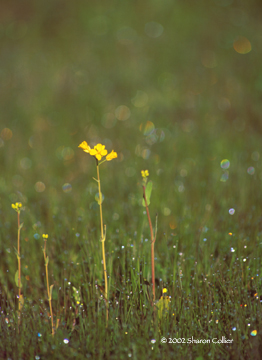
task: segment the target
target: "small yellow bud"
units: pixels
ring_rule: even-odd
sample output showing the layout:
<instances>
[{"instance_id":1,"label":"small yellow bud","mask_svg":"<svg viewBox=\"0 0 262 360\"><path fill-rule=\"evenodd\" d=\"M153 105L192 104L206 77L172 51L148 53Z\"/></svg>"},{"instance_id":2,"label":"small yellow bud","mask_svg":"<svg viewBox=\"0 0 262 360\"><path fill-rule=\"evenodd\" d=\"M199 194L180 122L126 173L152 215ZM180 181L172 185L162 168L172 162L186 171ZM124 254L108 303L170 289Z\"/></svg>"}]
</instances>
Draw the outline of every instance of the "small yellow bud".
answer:
<instances>
[{"instance_id":1,"label":"small yellow bud","mask_svg":"<svg viewBox=\"0 0 262 360\"><path fill-rule=\"evenodd\" d=\"M142 170L141 173L142 177L145 178L149 176L149 171L147 170Z\"/></svg>"}]
</instances>

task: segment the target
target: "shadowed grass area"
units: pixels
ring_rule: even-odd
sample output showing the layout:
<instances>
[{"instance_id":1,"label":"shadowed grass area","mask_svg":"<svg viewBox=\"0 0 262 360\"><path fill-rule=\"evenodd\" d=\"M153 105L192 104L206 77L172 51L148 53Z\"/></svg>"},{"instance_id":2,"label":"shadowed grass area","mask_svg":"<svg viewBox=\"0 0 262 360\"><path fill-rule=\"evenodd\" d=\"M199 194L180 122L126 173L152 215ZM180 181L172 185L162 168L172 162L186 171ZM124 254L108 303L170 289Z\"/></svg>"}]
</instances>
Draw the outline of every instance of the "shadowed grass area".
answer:
<instances>
[{"instance_id":1,"label":"shadowed grass area","mask_svg":"<svg viewBox=\"0 0 262 360\"><path fill-rule=\"evenodd\" d=\"M139 1L86 2L47 1L42 4L29 0L20 5L15 1L4 2L0 17L1 56L0 61L0 293L1 308L0 358L35 359L83 359L87 358L108 359L176 358L181 359L258 359L261 344L261 254L262 248L261 207L261 107L262 81L261 58L261 4L257 1L244 2L231 0L193 1ZM106 255L109 286L109 323L105 329L105 303L103 299L103 268L101 262L99 207L97 200L97 185L92 178L96 176L95 161L76 147L85 139L92 147L99 142L118 153L117 159L101 167L104 219L107 226ZM151 220L158 212L158 233L155 245L156 299L160 298L164 286L171 297L169 313L159 321L151 305L152 293L151 284L150 232L142 202L143 195L140 171L148 168L153 185L150 207ZM19 326L17 317L18 303L15 279L17 260L14 248L17 242L17 219L11 203L23 203L21 240L22 293L25 299ZM53 284L52 303L56 332L52 338L46 284L42 234L49 234L47 244L49 284ZM211 340L206 343L196 343L197 340ZM160 342L164 336L168 343Z\"/></svg>"}]
</instances>

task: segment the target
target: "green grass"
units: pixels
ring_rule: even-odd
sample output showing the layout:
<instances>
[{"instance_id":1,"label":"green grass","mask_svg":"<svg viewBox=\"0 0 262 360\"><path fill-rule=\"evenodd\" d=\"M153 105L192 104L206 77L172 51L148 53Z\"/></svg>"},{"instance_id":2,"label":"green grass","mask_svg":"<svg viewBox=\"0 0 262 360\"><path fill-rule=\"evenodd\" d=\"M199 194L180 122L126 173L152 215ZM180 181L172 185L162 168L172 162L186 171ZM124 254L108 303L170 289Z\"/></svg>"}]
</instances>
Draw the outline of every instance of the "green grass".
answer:
<instances>
[{"instance_id":1,"label":"green grass","mask_svg":"<svg viewBox=\"0 0 262 360\"><path fill-rule=\"evenodd\" d=\"M7 359L144 359L257 359L260 351L262 330L261 307L262 204L261 125L261 4L257 1L146 1L82 2L48 1L42 5L29 0L21 10L15 2L7 2L1 11L0 108L0 297L1 306L0 358ZM98 204L95 199L97 191L95 161L76 147L84 140L93 145L100 142L119 153L118 159L101 166L104 220L107 226L106 253L109 280L110 304L108 329L104 324L106 308L97 285L103 285ZM145 282L151 280L150 233L142 202L141 169L148 169L153 183L150 210L153 223L156 211L158 215L158 234L155 247L156 298L161 296L162 288L166 287L171 298L170 314L160 321L155 319L151 304L152 290ZM10 204L17 201L23 202L21 239L22 289L25 300L20 327L17 320L18 305L15 278L17 263L15 252L17 231L16 214ZM52 305L55 318L61 320L56 333L52 338L44 268L42 233L48 233L49 283L54 284ZM239 35L247 37L253 49L247 54L238 54L232 46ZM162 337L174 339L211 339L208 344L161 343ZM121 104L129 108L130 116L126 121L119 120L116 110ZM80 290L82 306L77 306L72 287ZM224 337L234 342L225 344L213 344L212 340ZM228 169L220 168L223 158L231 161ZM257 329L256 337L250 334ZM230 216L229 209L236 209Z\"/></svg>"}]
</instances>

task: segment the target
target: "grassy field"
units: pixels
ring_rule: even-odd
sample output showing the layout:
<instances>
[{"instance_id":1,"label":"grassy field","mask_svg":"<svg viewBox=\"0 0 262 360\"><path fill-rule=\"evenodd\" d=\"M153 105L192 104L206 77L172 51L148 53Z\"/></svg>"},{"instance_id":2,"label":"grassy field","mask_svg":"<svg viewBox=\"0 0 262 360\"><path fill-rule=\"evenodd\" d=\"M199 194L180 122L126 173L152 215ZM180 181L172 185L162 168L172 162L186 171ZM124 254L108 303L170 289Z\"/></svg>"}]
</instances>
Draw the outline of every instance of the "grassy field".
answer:
<instances>
[{"instance_id":1,"label":"grassy field","mask_svg":"<svg viewBox=\"0 0 262 360\"><path fill-rule=\"evenodd\" d=\"M262 343L261 289L262 223L262 153L261 146L262 124L262 41L261 6L259 1L216 0L204 1L80 1L48 0L42 3L29 0L22 3L12 0L4 3L0 16L1 55L0 60L0 291L1 310L0 359L172 359L260 359ZM92 147L100 142L118 153L118 158L102 165L100 171L103 200L104 222L107 226L106 253L109 287L109 322L105 324L106 305L99 287L104 285L101 257L100 229L95 160L77 147L85 139ZM153 189L149 208L153 222L158 212L158 231L155 248L156 299L160 298L163 288L167 288L171 299L168 314L159 319L152 305L150 235L145 209L142 205L142 183L141 172L148 168ZM21 257L23 306L21 316L18 320L18 290L15 279L17 268L17 215L10 204L22 202ZM42 234L48 234L47 246L49 282L53 286L52 307L57 330L52 337L46 281Z\"/></svg>"}]
</instances>

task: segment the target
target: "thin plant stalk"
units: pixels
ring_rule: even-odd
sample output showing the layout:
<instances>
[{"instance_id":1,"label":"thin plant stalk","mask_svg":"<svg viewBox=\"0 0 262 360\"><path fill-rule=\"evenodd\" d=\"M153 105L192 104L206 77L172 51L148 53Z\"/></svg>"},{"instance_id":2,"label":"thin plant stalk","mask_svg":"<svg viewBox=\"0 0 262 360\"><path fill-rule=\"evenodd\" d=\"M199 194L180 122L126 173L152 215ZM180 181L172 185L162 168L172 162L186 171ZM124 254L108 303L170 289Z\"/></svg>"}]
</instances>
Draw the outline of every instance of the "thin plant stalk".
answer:
<instances>
[{"instance_id":1,"label":"thin plant stalk","mask_svg":"<svg viewBox=\"0 0 262 360\"><path fill-rule=\"evenodd\" d=\"M18 302L19 318L20 316L20 315L22 307L21 290L21 264L20 247L20 233L21 229L20 222L20 211L17 211L18 223L18 231L17 242L17 246L18 270L18 294L19 304Z\"/></svg>"},{"instance_id":2,"label":"thin plant stalk","mask_svg":"<svg viewBox=\"0 0 262 360\"><path fill-rule=\"evenodd\" d=\"M152 278L153 296L153 301L155 301L155 273L154 254L154 245L156 238L156 230L155 232L155 236L154 236L152 224L151 220L148 206L146 196L146 191L145 193L146 188L144 184L143 187L143 195L145 203L146 210L149 224L151 237L151 268Z\"/></svg>"},{"instance_id":3,"label":"thin plant stalk","mask_svg":"<svg viewBox=\"0 0 262 360\"><path fill-rule=\"evenodd\" d=\"M101 182L100 184L99 166L98 161L96 158L97 172L97 179L99 195L100 216L101 230L102 253L103 262L103 266L105 285L105 292L106 310L106 325L108 322L109 311L108 304L108 287L107 274L106 263L105 250L106 230L106 224L104 227L103 222L102 203Z\"/></svg>"},{"instance_id":4,"label":"thin plant stalk","mask_svg":"<svg viewBox=\"0 0 262 360\"><path fill-rule=\"evenodd\" d=\"M49 304L51 319L52 332L52 336L54 336L55 331L54 330L53 313L52 308L52 296L50 290L49 283L48 266L49 259L46 255L46 245L47 239L48 238L44 237L44 246L43 250L45 263L46 275L47 290L48 296ZM47 236L46 234L45 236Z\"/></svg>"}]
</instances>

